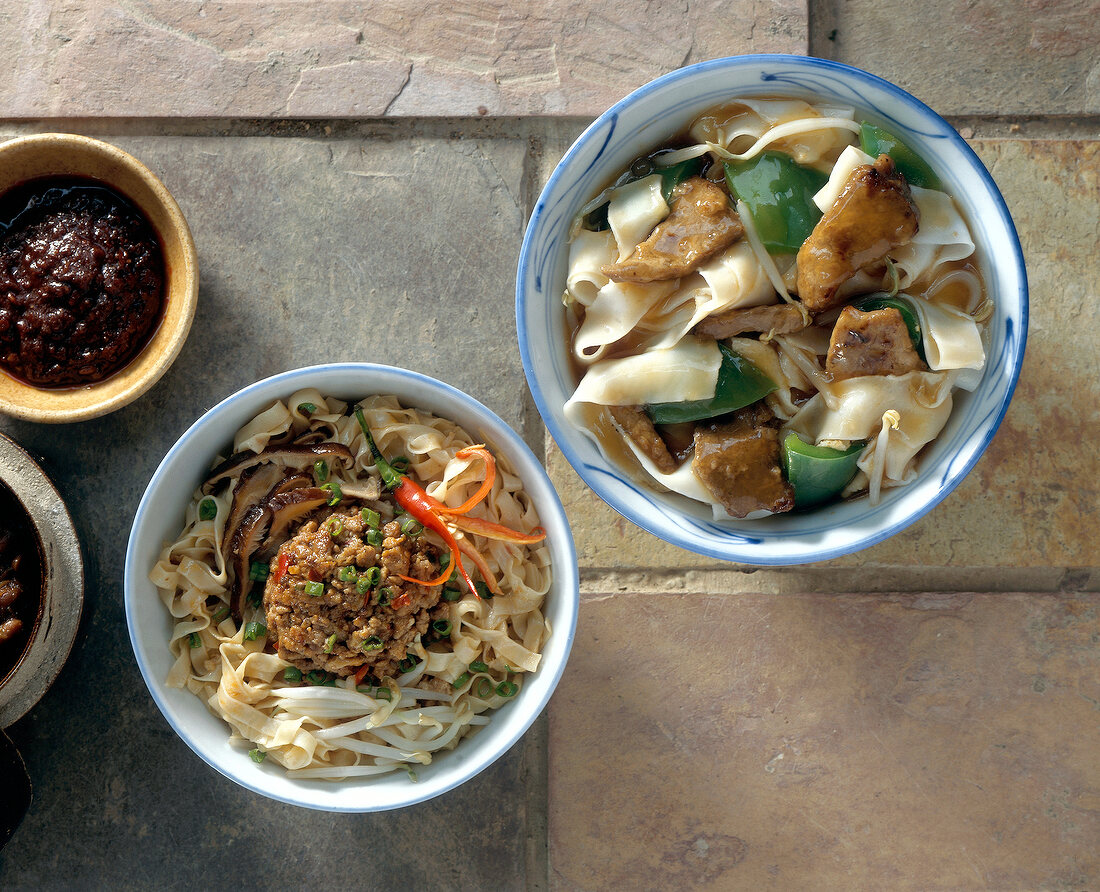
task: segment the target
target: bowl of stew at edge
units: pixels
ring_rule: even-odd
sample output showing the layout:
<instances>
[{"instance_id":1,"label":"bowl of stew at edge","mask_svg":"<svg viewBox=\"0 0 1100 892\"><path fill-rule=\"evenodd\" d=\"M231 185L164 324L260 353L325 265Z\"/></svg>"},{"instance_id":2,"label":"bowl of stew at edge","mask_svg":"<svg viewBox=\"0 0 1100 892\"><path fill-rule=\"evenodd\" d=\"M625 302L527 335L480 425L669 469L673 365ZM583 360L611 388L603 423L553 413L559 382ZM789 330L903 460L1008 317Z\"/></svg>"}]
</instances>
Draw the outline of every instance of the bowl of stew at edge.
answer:
<instances>
[{"instance_id":1,"label":"bowl of stew at edge","mask_svg":"<svg viewBox=\"0 0 1100 892\"><path fill-rule=\"evenodd\" d=\"M155 471L138 506L127 547L124 575L125 607L130 640L147 687L166 720L186 744L209 765L243 787L273 799L308 808L338 812L374 812L407 806L439 796L468 781L505 754L522 736L545 707L564 669L576 627L579 593L577 562L568 520L544 468L516 432L479 401L441 381L404 369L365 363L343 363L296 369L256 382L219 402L182 434ZM233 452L235 433L279 404L303 417L317 412L317 403L299 403L291 398L306 392L348 404L342 418L354 426L353 407L364 400L368 419L370 397L395 397L402 407L456 425L512 468L546 535L535 547L548 549L549 583L541 608L549 629L537 667L519 679L518 691L487 712L488 722L450 748L433 753L430 764L414 764L414 776L401 769L364 777L319 778L296 775L256 743L231 740L232 727L192 690L169 683L176 659L170 647L176 622L151 576L170 544L181 538L186 516L193 521L190 507L217 461ZM312 684L336 684L323 690L338 691L346 678L315 679L304 670L292 679L280 672L272 687L292 686L301 694ZM283 653L269 623L255 644L266 653ZM220 634L233 619L214 614ZM214 497L229 500L237 490L232 484L227 495L213 488ZM277 568L258 586L266 586L280 575ZM306 473L318 473L311 457ZM347 498L331 511L342 511ZM340 525L332 535L345 535Z\"/></svg>"},{"instance_id":2,"label":"bowl of stew at edge","mask_svg":"<svg viewBox=\"0 0 1100 892\"><path fill-rule=\"evenodd\" d=\"M0 434L0 729L12 724L30 710L50 687L67 659L78 628L83 602L83 567L80 546L73 523L59 493L34 459L15 442Z\"/></svg>"},{"instance_id":3,"label":"bowl of stew at edge","mask_svg":"<svg viewBox=\"0 0 1100 892\"><path fill-rule=\"evenodd\" d=\"M588 486L621 515L667 542L711 557L762 566L800 564L849 554L884 540L926 514L959 484L989 444L1009 404L1023 359L1028 315L1026 274L1015 226L993 179L966 142L936 113L899 87L860 69L814 58L761 55L712 60L674 71L633 92L598 118L567 151L540 195L523 241L517 276L517 326L524 369L536 403L559 449ZM780 126L814 116L845 120L831 145L824 124ZM930 298L921 269L952 273ZM848 256L841 247L853 228L864 235ZM880 355L856 350L866 340Z\"/></svg>"},{"instance_id":4,"label":"bowl of stew at edge","mask_svg":"<svg viewBox=\"0 0 1100 892\"><path fill-rule=\"evenodd\" d=\"M111 144L75 134L48 133L14 138L0 145L0 411L32 421L59 423L98 417L134 401L160 378L181 350L194 316L198 284L197 255L190 231L177 203L159 179L142 162Z\"/></svg>"}]
</instances>

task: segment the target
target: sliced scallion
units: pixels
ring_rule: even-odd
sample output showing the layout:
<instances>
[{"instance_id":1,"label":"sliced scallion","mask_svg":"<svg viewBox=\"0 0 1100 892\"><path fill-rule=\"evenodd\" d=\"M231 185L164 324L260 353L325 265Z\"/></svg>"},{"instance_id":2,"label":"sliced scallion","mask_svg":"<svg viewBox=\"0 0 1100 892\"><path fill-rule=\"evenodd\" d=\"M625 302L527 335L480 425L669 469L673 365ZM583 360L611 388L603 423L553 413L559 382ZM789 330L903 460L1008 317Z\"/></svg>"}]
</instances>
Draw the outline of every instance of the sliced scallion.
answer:
<instances>
[{"instance_id":1,"label":"sliced scallion","mask_svg":"<svg viewBox=\"0 0 1100 892\"><path fill-rule=\"evenodd\" d=\"M378 590L378 599L377 603L381 606L387 606L391 603L393 596L393 590L388 587Z\"/></svg>"},{"instance_id":2,"label":"sliced scallion","mask_svg":"<svg viewBox=\"0 0 1100 892\"><path fill-rule=\"evenodd\" d=\"M423 532L424 528L422 524L414 518L409 515L405 515L400 522L400 528L402 533L411 538L415 538Z\"/></svg>"},{"instance_id":3,"label":"sliced scallion","mask_svg":"<svg viewBox=\"0 0 1100 892\"><path fill-rule=\"evenodd\" d=\"M379 687L374 695L376 699L388 701L386 702L392 701L392 693L389 688L383 687Z\"/></svg>"},{"instance_id":4,"label":"sliced scallion","mask_svg":"<svg viewBox=\"0 0 1100 892\"><path fill-rule=\"evenodd\" d=\"M488 672L489 668L483 661L474 661L469 664L469 669L471 672L480 673Z\"/></svg>"},{"instance_id":5,"label":"sliced scallion","mask_svg":"<svg viewBox=\"0 0 1100 892\"><path fill-rule=\"evenodd\" d=\"M289 667L283 670L283 679L288 683L300 683L302 680L302 674L301 670L295 667Z\"/></svg>"},{"instance_id":6,"label":"sliced scallion","mask_svg":"<svg viewBox=\"0 0 1100 892\"><path fill-rule=\"evenodd\" d=\"M481 699L486 699L492 695L494 687L491 679L483 677L478 679L475 691L476 696Z\"/></svg>"},{"instance_id":7,"label":"sliced scallion","mask_svg":"<svg viewBox=\"0 0 1100 892\"><path fill-rule=\"evenodd\" d=\"M326 640L324 647L324 653L332 653L337 639L336 633L332 633Z\"/></svg>"},{"instance_id":8,"label":"sliced scallion","mask_svg":"<svg viewBox=\"0 0 1100 892\"><path fill-rule=\"evenodd\" d=\"M359 576L357 568L353 566L345 566L338 569L338 575L339 581L348 582L356 581Z\"/></svg>"},{"instance_id":9,"label":"sliced scallion","mask_svg":"<svg viewBox=\"0 0 1100 892\"><path fill-rule=\"evenodd\" d=\"M496 691L499 696L507 698L514 696L518 690L518 685L510 681L502 681L496 686Z\"/></svg>"},{"instance_id":10,"label":"sliced scallion","mask_svg":"<svg viewBox=\"0 0 1100 892\"><path fill-rule=\"evenodd\" d=\"M390 461L391 466L400 473L405 473L408 469L411 461L405 456L398 456Z\"/></svg>"},{"instance_id":11,"label":"sliced scallion","mask_svg":"<svg viewBox=\"0 0 1100 892\"><path fill-rule=\"evenodd\" d=\"M373 651L382 649L383 643L380 637L372 635L363 640L361 647L362 650Z\"/></svg>"},{"instance_id":12,"label":"sliced scallion","mask_svg":"<svg viewBox=\"0 0 1100 892\"><path fill-rule=\"evenodd\" d=\"M197 632L192 632L189 636L189 644L191 649L197 649L202 647L202 642L201 635Z\"/></svg>"},{"instance_id":13,"label":"sliced scallion","mask_svg":"<svg viewBox=\"0 0 1100 892\"><path fill-rule=\"evenodd\" d=\"M249 755L253 761L258 764L263 762L266 757L266 753L258 748L256 748L249 751Z\"/></svg>"},{"instance_id":14,"label":"sliced scallion","mask_svg":"<svg viewBox=\"0 0 1100 892\"><path fill-rule=\"evenodd\" d=\"M493 594L484 581L477 581L475 584L475 588L478 595L481 599L485 600L492 599Z\"/></svg>"},{"instance_id":15,"label":"sliced scallion","mask_svg":"<svg viewBox=\"0 0 1100 892\"><path fill-rule=\"evenodd\" d=\"M462 592L459 590L454 588L444 587L441 596L444 601L452 602L460 600L462 597Z\"/></svg>"},{"instance_id":16,"label":"sliced scallion","mask_svg":"<svg viewBox=\"0 0 1100 892\"><path fill-rule=\"evenodd\" d=\"M320 488L324 491L329 492L331 496L327 504L331 507L336 505L341 501L342 495L342 490L340 485L337 481L333 480L324 484Z\"/></svg>"},{"instance_id":17,"label":"sliced scallion","mask_svg":"<svg viewBox=\"0 0 1100 892\"><path fill-rule=\"evenodd\" d=\"M441 637L449 637L453 626L449 620L436 620L432 622L432 628L435 633Z\"/></svg>"},{"instance_id":18,"label":"sliced scallion","mask_svg":"<svg viewBox=\"0 0 1100 892\"><path fill-rule=\"evenodd\" d=\"M367 532L366 540L368 545L377 548L381 548L383 541L383 537L381 531L372 529Z\"/></svg>"},{"instance_id":19,"label":"sliced scallion","mask_svg":"<svg viewBox=\"0 0 1100 892\"><path fill-rule=\"evenodd\" d=\"M213 621L219 623L228 617L230 611L228 606L222 605L213 615Z\"/></svg>"},{"instance_id":20,"label":"sliced scallion","mask_svg":"<svg viewBox=\"0 0 1100 892\"><path fill-rule=\"evenodd\" d=\"M217 503L212 499L208 498L201 501L199 507L199 519L205 521L215 519L217 512Z\"/></svg>"},{"instance_id":21,"label":"sliced scallion","mask_svg":"<svg viewBox=\"0 0 1100 892\"><path fill-rule=\"evenodd\" d=\"M471 677L469 673L465 672L455 679L451 686L456 690L459 690L469 682Z\"/></svg>"},{"instance_id":22,"label":"sliced scallion","mask_svg":"<svg viewBox=\"0 0 1100 892\"><path fill-rule=\"evenodd\" d=\"M311 402L306 401L298 404L297 409L299 413L307 417L313 414L317 409L316 405Z\"/></svg>"},{"instance_id":23,"label":"sliced scallion","mask_svg":"<svg viewBox=\"0 0 1100 892\"><path fill-rule=\"evenodd\" d=\"M245 624L244 633L244 640L251 641L266 637L268 630L265 624L258 622L249 622Z\"/></svg>"},{"instance_id":24,"label":"sliced scallion","mask_svg":"<svg viewBox=\"0 0 1100 892\"><path fill-rule=\"evenodd\" d=\"M270 568L267 563L260 561L251 561L249 577L251 581L264 581L269 577Z\"/></svg>"},{"instance_id":25,"label":"sliced scallion","mask_svg":"<svg viewBox=\"0 0 1100 892\"><path fill-rule=\"evenodd\" d=\"M361 517L370 529L379 529L381 521L380 513L367 507L361 508Z\"/></svg>"},{"instance_id":26,"label":"sliced scallion","mask_svg":"<svg viewBox=\"0 0 1100 892\"><path fill-rule=\"evenodd\" d=\"M311 581L304 584L304 590L307 595L315 597L319 597L324 594L325 587L324 583Z\"/></svg>"},{"instance_id":27,"label":"sliced scallion","mask_svg":"<svg viewBox=\"0 0 1100 892\"><path fill-rule=\"evenodd\" d=\"M319 484L323 484L329 479L329 467L326 461L322 459L315 462L314 467L315 476Z\"/></svg>"}]
</instances>

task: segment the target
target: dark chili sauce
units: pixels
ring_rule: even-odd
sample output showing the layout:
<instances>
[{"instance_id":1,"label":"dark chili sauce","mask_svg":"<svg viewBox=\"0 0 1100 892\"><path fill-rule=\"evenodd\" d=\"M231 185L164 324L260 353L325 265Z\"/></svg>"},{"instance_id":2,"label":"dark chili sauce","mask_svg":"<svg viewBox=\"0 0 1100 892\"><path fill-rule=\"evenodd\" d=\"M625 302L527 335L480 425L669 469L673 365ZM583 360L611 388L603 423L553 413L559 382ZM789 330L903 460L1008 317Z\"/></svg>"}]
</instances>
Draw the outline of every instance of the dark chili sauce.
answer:
<instances>
[{"instance_id":1,"label":"dark chili sauce","mask_svg":"<svg viewBox=\"0 0 1100 892\"><path fill-rule=\"evenodd\" d=\"M17 497L5 486L0 483L0 685L20 662L32 638L42 610L44 589L43 559L40 541L28 513Z\"/></svg>"},{"instance_id":2,"label":"dark chili sauce","mask_svg":"<svg viewBox=\"0 0 1100 892\"><path fill-rule=\"evenodd\" d=\"M97 180L51 177L27 181L0 195L0 368L16 378L39 388L77 387L102 381L127 365L147 343L163 317L165 265L161 244L151 224L129 200Z\"/></svg>"}]
</instances>

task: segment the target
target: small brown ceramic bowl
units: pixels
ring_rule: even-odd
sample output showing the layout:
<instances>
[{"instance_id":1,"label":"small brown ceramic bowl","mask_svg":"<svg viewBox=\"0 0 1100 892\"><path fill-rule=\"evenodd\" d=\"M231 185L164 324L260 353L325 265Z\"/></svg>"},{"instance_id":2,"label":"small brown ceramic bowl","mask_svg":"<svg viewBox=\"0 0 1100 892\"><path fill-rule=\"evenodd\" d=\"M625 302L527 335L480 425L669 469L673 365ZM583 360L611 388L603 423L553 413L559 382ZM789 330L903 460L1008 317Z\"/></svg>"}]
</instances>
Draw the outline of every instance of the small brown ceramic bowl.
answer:
<instances>
[{"instance_id":1,"label":"small brown ceramic bowl","mask_svg":"<svg viewBox=\"0 0 1100 892\"><path fill-rule=\"evenodd\" d=\"M0 145L0 194L27 181L48 177L80 177L98 181L124 196L145 215L159 238L165 260L164 309L160 323L142 350L123 368L95 384L65 388L36 387L0 371L0 412L32 421L54 423L78 421L101 416L126 405L147 391L172 364L186 339L194 315L198 291L198 269L196 249L187 224L177 204L160 180L134 157L110 144L74 134L47 133L13 139Z\"/></svg>"},{"instance_id":2,"label":"small brown ceramic bowl","mask_svg":"<svg viewBox=\"0 0 1100 892\"><path fill-rule=\"evenodd\" d=\"M7 540L0 549L0 577L19 581L22 590L13 603L0 609L0 628L14 614L23 627L0 643L0 730L12 724L34 706L57 677L70 652L79 625L83 600L83 567L80 546L72 520L58 492L32 457L7 437L0 434L0 528L8 532ZM16 570L10 568L16 554L21 558Z\"/></svg>"}]
</instances>

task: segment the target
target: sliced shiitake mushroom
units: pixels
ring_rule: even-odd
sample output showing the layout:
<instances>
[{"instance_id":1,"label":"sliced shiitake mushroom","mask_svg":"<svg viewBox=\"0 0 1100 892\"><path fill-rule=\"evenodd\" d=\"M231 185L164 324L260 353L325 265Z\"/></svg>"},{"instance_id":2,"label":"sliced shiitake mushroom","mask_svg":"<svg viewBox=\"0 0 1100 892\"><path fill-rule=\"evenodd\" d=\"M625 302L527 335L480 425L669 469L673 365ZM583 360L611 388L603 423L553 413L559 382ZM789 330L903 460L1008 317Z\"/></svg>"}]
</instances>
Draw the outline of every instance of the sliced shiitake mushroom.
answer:
<instances>
[{"instance_id":1,"label":"sliced shiitake mushroom","mask_svg":"<svg viewBox=\"0 0 1100 892\"><path fill-rule=\"evenodd\" d=\"M231 536L229 548L229 563L233 570L234 576L231 591L230 607L234 618L239 624L242 618L244 598L247 594L250 580L250 563L253 555L264 540L272 520L272 512L266 505L258 504L252 506L247 510Z\"/></svg>"},{"instance_id":2,"label":"sliced shiitake mushroom","mask_svg":"<svg viewBox=\"0 0 1100 892\"><path fill-rule=\"evenodd\" d=\"M203 485L204 492L211 493L217 484L234 475L242 474L245 470L258 465L268 463L284 467L303 469L308 467L318 460L339 460L349 467L355 459L348 447L342 444L330 442L312 444L293 444L270 447L258 453L246 452L232 455L212 469Z\"/></svg>"},{"instance_id":3,"label":"sliced shiitake mushroom","mask_svg":"<svg viewBox=\"0 0 1100 892\"><path fill-rule=\"evenodd\" d=\"M293 489L276 495L267 501L265 506L272 516L270 530L264 544L265 549L278 544L292 524L324 505L332 498L332 493L315 487Z\"/></svg>"}]
</instances>

